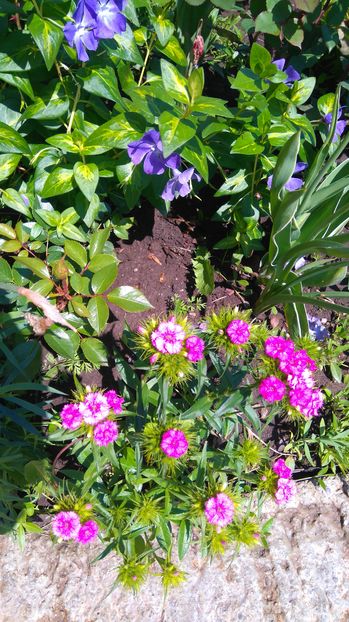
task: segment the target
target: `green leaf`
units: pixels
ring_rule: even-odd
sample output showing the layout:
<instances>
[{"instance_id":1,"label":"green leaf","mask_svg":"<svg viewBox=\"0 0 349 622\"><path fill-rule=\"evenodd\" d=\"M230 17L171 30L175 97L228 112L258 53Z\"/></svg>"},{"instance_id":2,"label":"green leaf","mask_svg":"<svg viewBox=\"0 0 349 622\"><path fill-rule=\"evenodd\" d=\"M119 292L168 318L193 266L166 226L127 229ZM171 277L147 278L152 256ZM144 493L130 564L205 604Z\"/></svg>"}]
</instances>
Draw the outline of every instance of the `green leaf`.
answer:
<instances>
[{"instance_id":1,"label":"green leaf","mask_svg":"<svg viewBox=\"0 0 349 622\"><path fill-rule=\"evenodd\" d=\"M30 208L26 204L21 194L12 188L7 189L2 191L1 198L2 202L7 206L11 208L20 213L21 213L30 218L31 214Z\"/></svg>"},{"instance_id":2,"label":"green leaf","mask_svg":"<svg viewBox=\"0 0 349 622\"><path fill-rule=\"evenodd\" d=\"M189 141L196 133L196 129L193 123L185 119L179 118L170 112L164 111L159 118L159 128L163 145L163 152L165 157L169 156L181 146Z\"/></svg>"},{"instance_id":3,"label":"green leaf","mask_svg":"<svg viewBox=\"0 0 349 622\"><path fill-rule=\"evenodd\" d=\"M101 154L113 148L126 149L129 143L140 138L143 134L145 129L145 121L140 115L133 113L127 113L127 115L121 114L102 125L91 134L84 143L83 152L89 155L94 155Z\"/></svg>"},{"instance_id":4,"label":"green leaf","mask_svg":"<svg viewBox=\"0 0 349 622\"><path fill-rule=\"evenodd\" d=\"M36 43L44 59L47 69L51 69L55 61L63 39L63 30L49 21L42 18L38 14L33 14L28 24L28 28Z\"/></svg>"},{"instance_id":5,"label":"green leaf","mask_svg":"<svg viewBox=\"0 0 349 622\"><path fill-rule=\"evenodd\" d=\"M77 296L78 297L73 297L70 302L73 308L74 313L76 313L79 317L83 317L85 318L89 317L89 312L85 304L83 303L82 298Z\"/></svg>"},{"instance_id":6,"label":"green leaf","mask_svg":"<svg viewBox=\"0 0 349 622\"><path fill-rule=\"evenodd\" d=\"M128 312L140 312L148 310L153 307L152 306L142 292L135 288L128 286L122 286L113 290L107 294L107 298L111 303L116 305Z\"/></svg>"},{"instance_id":7,"label":"green leaf","mask_svg":"<svg viewBox=\"0 0 349 622\"><path fill-rule=\"evenodd\" d=\"M297 106L304 104L308 100L314 89L316 82L316 77L310 77L305 79L300 80L294 84L290 98L293 103Z\"/></svg>"},{"instance_id":8,"label":"green leaf","mask_svg":"<svg viewBox=\"0 0 349 622\"><path fill-rule=\"evenodd\" d=\"M72 331L64 329L53 324L46 332L44 336L45 341L51 349L62 357L72 359L77 351L80 343L80 339L78 335Z\"/></svg>"},{"instance_id":9,"label":"green leaf","mask_svg":"<svg viewBox=\"0 0 349 622\"><path fill-rule=\"evenodd\" d=\"M8 263L4 258L0 258L0 282L9 283L13 281L12 272L11 268Z\"/></svg>"},{"instance_id":10,"label":"green leaf","mask_svg":"<svg viewBox=\"0 0 349 622\"><path fill-rule=\"evenodd\" d=\"M213 291L214 287L214 270L210 260L211 255L206 249L202 248L198 248L195 259L192 260L195 279L195 285L199 292L203 295L207 296Z\"/></svg>"},{"instance_id":11,"label":"green leaf","mask_svg":"<svg viewBox=\"0 0 349 622\"><path fill-rule=\"evenodd\" d=\"M34 274L42 278L50 278L50 273L45 263L41 260L37 258L31 257L25 257L21 255L16 257L16 262L25 266L31 270Z\"/></svg>"},{"instance_id":12,"label":"green leaf","mask_svg":"<svg viewBox=\"0 0 349 622\"><path fill-rule=\"evenodd\" d=\"M109 314L109 309L107 303L101 296L97 296L90 299L87 306L89 313L88 321L97 334L100 334L104 328L108 320Z\"/></svg>"},{"instance_id":13,"label":"green leaf","mask_svg":"<svg viewBox=\"0 0 349 622\"><path fill-rule=\"evenodd\" d=\"M238 90L242 91L260 93L262 89L262 80L258 77L249 69L243 69L238 72L235 78L229 78L232 88Z\"/></svg>"},{"instance_id":14,"label":"green leaf","mask_svg":"<svg viewBox=\"0 0 349 622\"><path fill-rule=\"evenodd\" d=\"M82 233L79 228L69 222L68 222L61 227L61 232L64 237L81 242L87 242L85 234Z\"/></svg>"},{"instance_id":15,"label":"green leaf","mask_svg":"<svg viewBox=\"0 0 349 622\"><path fill-rule=\"evenodd\" d=\"M291 177L294 171L297 159L300 143L300 132L297 132L291 137L281 149L273 175L271 191L271 202L272 214L274 215L279 195L282 190Z\"/></svg>"},{"instance_id":16,"label":"green leaf","mask_svg":"<svg viewBox=\"0 0 349 622\"><path fill-rule=\"evenodd\" d=\"M4 237L10 239L16 240L17 239L17 235L15 230L10 225L3 223L0 222L0 237Z\"/></svg>"},{"instance_id":17,"label":"green leaf","mask_svg":"<svg viewBox=\"0 0 349 622\"><path fill-rule=\"evenodd\" d=\"M294 3L297 9L301 11L308 12L313 12L319 4L321 0L294 0Z\"/></svg>"},{"instance_id":18,"label":"green leaf","mask_svg":"<svg viewBox=\"0 0 349 622\"><path fill-rule=\"evenodd\" d=\"M47 143L56 147L57 147L63 151L70 153L79 153L80 149L75 143L73 139L71 134L56 134L46 139Z\"/></svg>"},{"instance_id":19,"label":"green leaf","mask_svg":"<svg viewBox=\"0 0 349 622\"><path fill-rule=\"evenodd\" d=\"M98 271L93 275L91 283L92 289L94 293L99 294L105 292L114 282L117 276L118 271L118 267L115 261L114 264L110 264L106 266L102 269Z\"/></svg>"},{"instance_id":20,"label":"green leaf","mask_svg":"<svg viewBox=\"0 0 349 622\"><path fill-rule=\"evenodd\" d=\"M30 287L31 290L36 292L46 297L52 290L54 286L54 282L49 279L45 278L37 281L33 284Z\"/></svg>"},{"instance_id":21,"label":"green leaf","mask_svg":"<svg viewBox=\"0 0 349 622\"><path fill-rule=\"evenodd\" d=\"M204 71L202 67L193 69L188 79L188 87L192 102L193 102L202 95L205 80L204 77ZM217 100L220 101L222 100Z\"/></svg>"},{"instance_id":22,"label":"green leaf","mask_svg":"<svg viewBox=\"0 0 349 622\"><path fill-rule=\"evenodd\" d=\"M166 46L160 46L160 44L156 44L156 48L171 60L177 64L181 66L186 67L187 63L187 59L185 54L178 41L175 36L171 36Z\"/></svg>"},{"instance_id":23,"label":"green leaf","mask_svg":"<svg viewBox=\"0 0 349 622\"><path fill-rule=\"evenodd\" d=\"M103 342L95 338L90 337L82 339L81 344L81 348L83 352L86 359L90 362L96 365L101 366L108 364L108 352Z\"/></svg>"},{"instance_id":24,"label":"green leaf","mask_svg":"<svg viewBox=\"0 0 349 622\"><path fill-rule=\"evenodd\" d=\"M104 229L99 229L93 233L90 239L90 245L89 249L90 259L91 259L102 252L110 234L110 228L106 228Z\"/></svg>"},{"instance_id":25,"label":"green leaf","mask_svg":"<svg viewBox=\"0 0 349 622\"><path fill-rule=\"evenodd\" d=\"M294 18L295 19L288 19L283 29L284 35L288 42L297 47L302 48L302 44L304 39L304 30L300 27L298 19Z\"/></svg>"},{"instance_id":26,"label":"green leaf","mask_svg":"<svg viewBox=\"0 0 349 622\"><path fill-rule=\"evenodd\" d=\"M200 140L196 135L185 145L180 155L187 161L194 166L194 167L200 174L207 183L208 181L208 166L206 152L205 153L206 147Z\"/></svg>"},{"instance_id":27,"label":"green leaf","mask_svg":"<svg viewBox=\"0 0 349 622\"><path fill-rule=\"evenodd\" d=\"M88 277L84 277L79 274L75 273L71 276L70 280L70 284L73 289L76 293L84 295L89 295L90 293L90 289L89 287L90 283L90 279Z\"/></svg>"},{"instance_id":28,"label":"green leaf","mask_svg":"<svg viewBox=\"0 0 349 622\"><path fill-rule=\"evenodd\" d=\"M220 99L211 97L201 96L196 98L194 105L190 108L194 112L200 112L200 113L212 116L221 116L231 118L233 117L232 113L224 106L226 102Z\"/></svg>"},{"instance_id":29,"label":"green leaf","mask_svg":"<svg viewBox=\"0 0 349 622\"><path fill-rule=\"evenodd\" d=\"M67 240L64 246L64 250L66 255L81 267L84 268L87 263L87 253L85 249L82 245L75 241L71 240Z\"/></svg>"},{"instance_id":30,"label":"green leaf","mask_svg":"<svg viewBox=\"0 0 349 622\"><path fill-rule=\"evenodd\" d=\"M187 81L185 77L180 74L178 70L170 63L163 59L160 61L161 69L162 79L166 92L177 101L188 104L190 103L190 100L187 88Z\"/></svg>"},{"instance_id":31,"label":"green leaf","mask_svg":"<svg viewBox=\"0 0 349 622\"><path fill-rule=\"evenodd\" d=\"M48 198L61 195L66 193L72 190L74 186L73 181L74 173L73 175L73 170L65 168L58 167L52 171L47 178L41 193L42 198Z\"/></svg>"},{"instance_id":32,"label":"green leaf","mask_svg":"<svg viewBox=\"0 0 349 622\"><path fill-rule=\"evenodd\" d=\"M90 260L88 268L90 272L95 273L111 265L118 265L118 261L115 255L110 254L106 254L97 254Z\"/></svg>"},{"instance_id":33,"label":"green leaf","mask_svg":"<svg viewBox=\"0 0 349 622\"><path fill-rule=\"evenodd\" d=\"M82 81L83 88L88 92L103 98L119 103L123 105L121 96L119 90L115 70L109 66L95 68L87 68L78 72L77 75Z\"/></svg>"},{"instance_id":34,"label":"green leaf","mask_svg":"<svg viewBox=\"0 0 349 622\"><path fill-rule=\"evenodd\" d=\"M160 15L156 17L153 23L154 28L158 38L161 46L166 46L170 38L173 34L175 27L169 19L165 19Z\"/></svg>"},{"instance_id":35,"label":"green leaf","mask_svg":"<svg viewBox=\"0 0 349 622\"><path fill-rule=\"evenodd\" d=\"M91 201L97 187L99 179L99 170L97 165L93 163L88 164L80 162L76 162L73 169L74 175L75 180L77 184L81 191L88 200Z\"/></svg>"},{"instance_id":36,"label":"green leaf","mask_svg":"<svg viewBox=\"0 0 349 622\"><path fill-rule=\"evenodd\" d=\"M0 121L0 153L17 153L31 156L31 152L29 146L24 138L15 130L11 127Z\"/></svg>"},{"instance_id":37,"label":"green leaf","mask_svg":"<svg viewBox=\"0 0 349 622\"><path fill-rule=\"evenodd\" d=\"M268 11L262 11L257 17L255 23L255 31L257 32L259 31L264 33L273 35L278 36L280 32L279 26L275 23L274 18L272 13Z\"/></svg>"},{"instance_id":38,"label":"green leaf","mask_svg":"<svg viewBox=\"0 0 349 622\"><path fill-rule=\"evenodd\" d=\"M263 47L257 43L253 43L251 50L250 57L250 66L253 72L262 77L266 74L267 70L271 63L271 56L269 52Z\"/></svg>"},{"instance_id":39,"label":"green leaf","mask_svg":"<svg viewBox=\"0 0 349 622\"><path fill-rule=\"evenodd\" d=\"M227 178L223 184L215 194L214 196L218 197L228 195L239 193L246 189L248 186L246 179L246 169L241 169L232 176Z\"/></svg>"},{"instance_id":40,"label":"green leaf","mask_svg":"<svg viewBox=\"0 0 349 622\"><path fill-rule=\"evenodd\" d=\"M30 99L35 100L35 95L32 86L28 78L23 77L13 73L5 73L1 72L0 75L0 79L10 85L15 87L27 95Z\"/></svg>"},{"instance_id":41,"label":"green leaf","mask_svg":"<svg viewBox=\"0 0 349 622\"><path fill-rule=\"evenodd\" d=\"M258 144L256 137L251 134L251 132L245 131L241 135L238 139L233 142L231 148L230 153L236 153L246 155L256 155L264 151L264 147Z\"/></svg>"},{"instance_id":42,"label":"green leaf","mask_svg":"<svg viewBox=\"0 0 349 622\"><path fill-rule=\"evenodd\" d=\"M179 560L183 559L188 551L190 546L192 533L192 528L191 523L189 519L186 519L181 521L178 534L178 554Z\"/></svg>"},{"instance_id":43,"label":"green leaf","mask_svg":"<svg viewBox=\"0 0 349 622\"><path fill-rule=\"evenodd\" d=\"M0 182L8 178L16 169L19 162L21 158L21 155L13 154L7 154L5 155L0 155Z\"/></svg>"}]
</instances>

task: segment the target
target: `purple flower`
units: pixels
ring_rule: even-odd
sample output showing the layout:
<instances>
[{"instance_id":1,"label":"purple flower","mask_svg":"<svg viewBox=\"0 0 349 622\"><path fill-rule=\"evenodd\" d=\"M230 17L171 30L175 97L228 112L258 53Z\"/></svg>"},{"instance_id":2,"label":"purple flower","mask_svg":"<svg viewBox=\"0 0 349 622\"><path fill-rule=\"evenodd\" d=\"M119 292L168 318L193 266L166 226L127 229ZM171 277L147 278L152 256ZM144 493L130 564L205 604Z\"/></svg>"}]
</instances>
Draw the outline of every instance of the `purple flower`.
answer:
<instances>
[{"instance_id":1,"label":"purple flower","mask_svg":"<svg viewBox=\"0 0 349 622\"><path fill-rule=\"evenodd\" d=\"M284 58L282 58L271 62L277 67L278 71L284 71L285 74L286 72L287 77L283 81L285 84L290 85L294 83L295 81L300 80L301 76L293 67L294 66L290 65L285 69L284 68L285 62L286 62Z\"/></svg>"},{"instance_id":2,"label":"purple flower","mask_svg":"<svg viewBox=\"0 0 349 622\"><path fill-rule=\"evenodd\" d=\"M126 5L126 0L87 0L89 5L95 13L96 19L96 26L95 35L98 39L113 38L115 34L120 34L126 30L126 17L120 12Z\"/></svg>"},{"instance_id":3,"label":"purple flower","mask_svg":"<svg viewBox=\"0 0 349 622\"><path fill-rule=\"evenodd\" d=\"M284 186L285 189L291 191L299 190L303 184L303 180L296 177L291 177L287 183ZM304 170L308 167L308 164L300 162L295 165L294 174L298 173ZM269 175L267 179L267 187L271 190L273 175Z\"/></svg>"},{"instance_id":4,"label":"purple flower","mask_svg":"<svg viewBox=\"0 0 349 622\"><path fill-rule=\"evenodd\" d=\"M337 117L337 121L335 129L335 132L332 141L333 142L337 141L344 132L346 127L346 121L345 119L341 119L343 112L343 107L340 107L338 111ZM332 122L332 113L327 113L324 117L324 121L328 126L329 129Z\"/></svg>"},{"instance_id":5,"label":"purple flower","mask_svg":"<svg viewBox=\"0 0 349 622\"><path fill-rule=\"evenodd\" d=\"M191 191L191 183L193 180L200 181L201 177L196 173L193 167L191 167L182 172L175 168L174 171L174 175L167 183L161 196L164 200L171 201L179 196L183 197L188 195Z\"/></svg>"},{"instance_id":6,"label":"purple flower","mask_svg":"<svg viewBox=\"0 0 349 622\"><path fill-rule=\"evenodd\" d=\"M144 161L143 167L146 174L154 174L159 175L164 173L166 167L176 169L180 166L180 157L178 154L174 153L165 158L163 154L163 148L159 132L153 129L152 129L144 133L142 138L136 141L132 142L128 145L128 154L134 164L137 165Z\"/></svg>"},{"instance_id":7,"label":"purple flower","mask_svg":"<svg viewBox=\"0 0 349 622\"><path fill-rule=\"evenodd\" d=\"M95 15L85 0L79 0L77 7L72 17L73 17L74 23L68 22L64 28L64 34L70 46L76 48L77 52L77 56L80 61L85 61L90 60L86 50L96 50L99 42L94 30L96 26Z\"/></svg>"}]
</instances>

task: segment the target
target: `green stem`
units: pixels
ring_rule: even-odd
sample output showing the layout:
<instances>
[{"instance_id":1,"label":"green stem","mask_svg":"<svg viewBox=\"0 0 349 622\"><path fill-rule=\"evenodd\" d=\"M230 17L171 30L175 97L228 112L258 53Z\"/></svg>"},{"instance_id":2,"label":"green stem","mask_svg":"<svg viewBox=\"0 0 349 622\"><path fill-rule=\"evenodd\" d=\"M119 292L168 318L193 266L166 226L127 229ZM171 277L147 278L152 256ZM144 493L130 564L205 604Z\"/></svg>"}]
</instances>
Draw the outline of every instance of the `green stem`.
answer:
<instances>
[{"instance_id":1,"label":"green stem","mask_svg":"<svg viewBox=\"0 0 349 622\"><path fill-rule=\"evenodd\" d=\"M37 0L32 0L33 5L38 15L42 17L42 11L39 7L36 1Z\"/></svg>"},{"instance_id":2,"label":"green stem","mask_svg":"<svg viewBox=\"0 0 349 622\"><path fill-rule=\"evenodd\" d=\"M147 45L147 50L142 68L138 83L138 86L141 86L143 79L145 71L151 52L156 39L156 35L154 32L151 37L149 45Z\"/></svg>"},{"instance_id":3,"label":"green stem","mask_svg":"<svg viewBox=\"0 0 349 622\"><path fill-rule=\"evenodd\" d=\"M82 86L78 85L76 94L74 99L73 106L68 125L67 130L67 134L70 134L71 132L72 127L78 103L80 98L81 92L81 87Z\"/></svg>"},{"instance_id":4,"label":"green stem","mask_svg":"<svg viewBox=\"0 0 349 622\"><path fill-rule=\"evenodd\" d=\"M258 159L258 155L255 156L253 171L252 175L251 190L251 197L253 200L254 194L255 181L257 168Z\"/></svg>"}]
</instances>

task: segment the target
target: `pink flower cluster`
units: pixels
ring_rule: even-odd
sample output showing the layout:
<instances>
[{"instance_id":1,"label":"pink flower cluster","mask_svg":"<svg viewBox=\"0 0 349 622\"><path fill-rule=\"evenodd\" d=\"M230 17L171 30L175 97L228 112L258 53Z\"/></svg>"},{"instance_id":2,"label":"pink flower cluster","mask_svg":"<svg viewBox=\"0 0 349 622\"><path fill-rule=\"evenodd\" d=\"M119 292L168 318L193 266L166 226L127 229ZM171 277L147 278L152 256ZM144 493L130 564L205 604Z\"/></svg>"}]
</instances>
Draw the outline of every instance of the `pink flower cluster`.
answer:
<instances>
[{"instance_id":1,"label":"pink flower cluster","mask_svg":"<svg viewBox=\"0 0 349 622\"><path fill-rule=\"evenodd\" d=\"M278 475L277 488L275 492L275 502L278 504L287 503L296 493L296 486L292 479L292 469L288 467L283 459L278 459L274 464L272 468L274 472Z\"/></svg>"},{"instance_id":2,"label":"pink flower cluster","mask_svg":"<svg viewBox=\"0 0 349 622\"><path fill-rule=\"evenodd\" d=\"M259 391L263 398L270 402L275 402L281 400L286 395L287 387L289 390L288 398L291 406L296 409L307 418L315 416L319 416L319 412L323 404L324 399L320 390L313 387L315 383L312 372L316 371L316 364L314 360L310 358L305 350L295 350L295 346L292 340L277 336L271 336L265 342L265 351L267 355L274 359L279 359L279 370L286 375L286 380L283 382L275 376L270 376L262 380L259 386Z\"/></svg>"},{"instance_id":3,"label":"pink flower cluster","mask_svg":"<svg viewBox=\"0 0 349 622\"><path fill-rule=\"evenodd\" d=\"M82 402L67 404L62 408L61 414L62 426L67 429L75 430L84 424L93 426L93 438L95 443L99 446L105 446L115 441L118 436L118 428L116 422L109 418L111 414L121 414L124 399L117 394L115 390L110 390L104 393L98 392L88 392Z\"/></svg>"},{"instance_id":4,"label":"pink flower cluster","mask_svg":"<svg viewBox=\"0 0 349 622\"><path fill-rule=\"evenodd\" d=\"M178 459L186 453L188 449L188 442L186 437L184 433L180 430L174 428L168 430L163 433L160 444L160 447L162 450L168 457Z\"/></svg>"},{"instance_id":5,"label":"pink flower cluster","mask_svg":"<svg viewBox=\"0 0 349 622\"><path fill-rule=\"evenodd\" d=\"M88 520L81 524L79 516L75 511L60 511L54 518L52 522L52 532L58 537L64 540L68 540L73 539L77 542L84 544L90 543L95 540L99 529L97 524L93 519Z\"/></svg>"},{"instance_id":6,"label":"pink flower cluster","mask_svg":"<svg viewBox=\"0 0 349 622\"><path fill-rule=\"evenodd\" d=\"M231 343L238 345L242 345L246 343L249 339L250 335L250 328L249 324L245 321L240 319L233 319L226 328L226 332Z\"/></svg>"},{"instance_id":7,"label":"pink flower cluster","mask_svg":"<svg viewBox=\"0 0 349 622\"><path fill-rule=\"evenodd\" d=\"M205 345L204 340L195 335L187 337L183 326L176 322L176 318L172 316L168 321L160 322L156 329L151 332L150 339L153 346L160 354L178 354L183 351L188 360L195 363L203 358ZM150 357L150 363L154 364L160 355L156 353ZM141 327L137 330L142 334L143 329Z\"/></svg>"},{"instance_id":8,"label":"pink flower cluster","mask_svg":"<svg viewBox=\"0 0 349 622\"><path fill-rule=\"evenodd\" d=\"M218 493L214 496L209 498L205 503L204 509L205 515L207 520L210 524L215 525L219 528L225 527L227 525L232 521L234 514L234 505L232 500L227 494L223 493Z\"/></svg>"}]
</instances>

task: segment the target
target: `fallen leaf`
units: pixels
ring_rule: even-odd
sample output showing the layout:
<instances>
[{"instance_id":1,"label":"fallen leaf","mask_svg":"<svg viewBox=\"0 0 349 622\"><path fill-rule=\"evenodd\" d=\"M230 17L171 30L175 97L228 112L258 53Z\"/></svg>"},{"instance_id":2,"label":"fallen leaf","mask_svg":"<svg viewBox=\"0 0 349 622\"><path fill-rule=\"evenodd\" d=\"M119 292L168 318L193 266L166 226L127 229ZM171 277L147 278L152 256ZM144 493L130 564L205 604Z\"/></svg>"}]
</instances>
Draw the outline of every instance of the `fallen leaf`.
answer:
<instances>
[{"instance_id":1,"label":"fallen leaf","mask_svg":"<svg viewBox=\"0 0 349 622\"><path fill-rule=\"evenodd\" d=\"M153 261L159 265L162 266L162 264L158 257L154 254L153 253L149 253L148 255L148 259L149 259Z\"/></svg>"}]
</instances>

